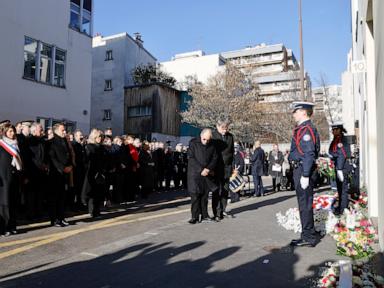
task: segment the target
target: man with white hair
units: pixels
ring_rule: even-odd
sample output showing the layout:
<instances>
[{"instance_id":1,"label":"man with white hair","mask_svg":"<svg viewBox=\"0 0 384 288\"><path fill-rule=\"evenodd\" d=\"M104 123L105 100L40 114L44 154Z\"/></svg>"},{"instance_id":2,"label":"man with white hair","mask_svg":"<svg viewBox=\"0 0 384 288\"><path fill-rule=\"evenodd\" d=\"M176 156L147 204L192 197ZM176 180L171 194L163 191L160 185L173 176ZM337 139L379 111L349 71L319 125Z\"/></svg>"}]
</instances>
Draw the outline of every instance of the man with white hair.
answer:
<instances>
[{"instance_id":1,"label":"man with white hair","mask_svg":"<svg viewBox=\"0 0 384 288\"><path fill-rule=\"evenodd\" d=\"M198 222L209 222L210 220L208 213L208 195L209 191L215 191L217 188L213 181L212 177L218 158L215 147L211 143L212 131L207 128L202 130L199 138L195 138L190 141L188 153L188 190L191 196L191 211L192 217L189 221L190 224L195 224Z\"/></svg>"},{"instance_id":2,"label":"man with white hair","mask_svg":"<svg viewBox=\"0 0 384 288\"><path fill-rule=\"evenodd\" d=\"M28 180L29 180L26 196L27 212L27 216L32 219L39 218L42 214L44 193L46 189L48 167L45 143L42 125L37 122L33 122L30 128L31 135L28 141L28 158L24 162Z\"/></svg>"}]
</instances>

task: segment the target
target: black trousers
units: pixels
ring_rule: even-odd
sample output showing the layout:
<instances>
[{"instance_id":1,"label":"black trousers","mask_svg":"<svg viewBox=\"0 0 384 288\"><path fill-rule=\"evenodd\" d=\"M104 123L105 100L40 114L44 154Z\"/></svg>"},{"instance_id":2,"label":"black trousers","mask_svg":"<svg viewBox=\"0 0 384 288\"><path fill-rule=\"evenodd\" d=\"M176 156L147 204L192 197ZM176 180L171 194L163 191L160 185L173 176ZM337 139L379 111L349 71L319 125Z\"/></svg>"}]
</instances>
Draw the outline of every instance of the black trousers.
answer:
<instances>
[{"instance_id":1,"label":"black trousers","mask_svg":"<svg viewBox=\"0 0 384 288\"><path fill-rule=\"evenodd\" d=\"M51 175L51 188L48 194L48 200L49 212L50 220L53 221L60 220L58 221L64 220L65 201L65 197L66 191L65 192L66 183L66 179L67 181L66 175L56 174Z\"/></svg>"},{"instance_id":2,"label":"black trousers","mask_svg":"<svg viewBox=\"0 0 384 288\"><path fill-rule=\"evenodd\" d=\"M262 178L263 177L259 176L253 174L254 190L254 194L255 196L259 196L264 194L264 189L263 185Z\"/></svg>"},{"instance_id":3,"label":"black trousers","mask_svg":"<svg viewBox=\"0 0 384 288\"><path fill-rule=\"evenodd\" d=\"M348 197L349 191L349 187L348 183L349 181L347 172L343 170L344 181L342 183L337 177L337 171L336 173L336 177L337 189L339 198L339 202L338 211L336 212L343 213L344 209L348 208L349 201Z\"/></svg>"},{"instance_id":4,"label":"black trousers","mask_svg":"<svg viewBox=\"0 0 384 288\"><path fill-rule=\"evenodd\" d=\"M228 195L229 195L229 179L219 179L217 185L218 183L218 187L219 188L214 191L212 191L212 209L214 217L223 217L223 213L226 211Z\"/></svg>"},{"instance_id":5,"label":"black trousers","mask_svg":"<svg viewBox=\"0 0 384 288\"><path fill-rule=\"evenodd\" d=\"M203 193L198 193L200 194L195 193L191 193L191 209L192 219L194 219L199 220L199 218L200 214L202 219L207 218L209 217L208 210L208 191L204 191Z\"/></svg>"},{"instance_id":6,"label":"black trousers","mask_svg":"<svg viewBox=\"0 0 384 288\"><path fill-rule=\"evenodd\" d=\"M27 187L26 199L27 217L32 219L38 217L42 216L43 212L43 205L45 193L46 174L42 172L37 171L31 175L30 181Z\"/></svg>"},{"instance_id":7,"label":"black trousers","mask_svg":"<svg viewBox=\"0 0 384 288\"><path fill-rule=\"evenodd\" d=\"M298 167L294 169L293 174L294 181L297 199L298 199L298 203L302 230L301 238L306 240L310 242L315 241L315 235L313 211L312 204L313 206L313 190L315 182L313 173L309 178L309 186L305 190L301 188L300 179L303 174L302 166L298 166Z\"/></svg>"}]
</instances>

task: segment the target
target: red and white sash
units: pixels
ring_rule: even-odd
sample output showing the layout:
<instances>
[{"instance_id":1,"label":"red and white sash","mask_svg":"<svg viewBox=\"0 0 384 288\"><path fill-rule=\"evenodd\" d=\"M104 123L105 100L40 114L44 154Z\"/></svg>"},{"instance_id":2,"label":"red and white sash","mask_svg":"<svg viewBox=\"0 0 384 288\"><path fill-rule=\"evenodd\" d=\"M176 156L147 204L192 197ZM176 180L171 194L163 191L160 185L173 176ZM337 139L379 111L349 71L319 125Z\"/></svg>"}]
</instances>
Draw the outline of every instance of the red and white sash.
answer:
<instances>
[{"instance_id":1,"label":"red and white sash","mask_svg":"<svg viewBox=\"0 0 384 288\"><path fill-rule=\"evenodd\" d=\"M16 169L20 171L22 168L22 162L20 157L19 152L16 148L11 145L7 143L2 139L0 139L0 146L8 153L13 157L12 164Z\"/></svg>"}]
</instances>

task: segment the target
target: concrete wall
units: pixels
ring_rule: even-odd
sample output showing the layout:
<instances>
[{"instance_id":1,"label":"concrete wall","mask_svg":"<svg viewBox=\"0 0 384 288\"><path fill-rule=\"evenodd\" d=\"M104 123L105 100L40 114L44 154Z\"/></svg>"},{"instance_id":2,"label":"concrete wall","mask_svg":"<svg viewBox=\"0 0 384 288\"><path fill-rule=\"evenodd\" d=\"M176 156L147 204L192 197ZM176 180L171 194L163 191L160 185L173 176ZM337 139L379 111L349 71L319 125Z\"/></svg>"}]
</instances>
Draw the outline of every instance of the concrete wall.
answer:
<instances>
[{"instance_id":1,"label":"concrete wall","mask_svg":"<svg viewBox=\"0 0 384 288\"><path fill-rule=\"evenodd\" d=\"M137 66L141 65L156 64L156 59L150 53L140 46L126 33L122 33L113 36L105 37L98 36L93 38L93 49L92 53L93 57L92 76L92 96L91 123L92 127L103 129L112 126L114 135L120 135L124 133L124 87L133 85L132 75L131 72ZM103 120L104 110L111 109L111 120ZM112 80L112 91L105 91L105 80ZM113 60L105 62L107 50L112 50Z\"/></svg>"},{"instance_id":2,"label":"concrete wall","mask_svg":"<svg viewBox=\"0 0 384 288\"><path fill-rule=\"evenodd\" d=\"M17 121L29 119L34 120L38 117L65 119L76 121L78 127L88 132L90 121L91 68L92 63L91 46L91 38L72 29L68 28L70 16L70 2L66 0L53 1L45 0L14 0L12 1L2 1L0 12L0 34L2 38L1 44L0 65L2 69L0 80L1 93L0 118L8 118L12 121ZM39 83L23 79L24 65L24 35L56 46L67 51L65 89ZM84 116L83 110L87 111Z\"/></svg>"}]
</instances>

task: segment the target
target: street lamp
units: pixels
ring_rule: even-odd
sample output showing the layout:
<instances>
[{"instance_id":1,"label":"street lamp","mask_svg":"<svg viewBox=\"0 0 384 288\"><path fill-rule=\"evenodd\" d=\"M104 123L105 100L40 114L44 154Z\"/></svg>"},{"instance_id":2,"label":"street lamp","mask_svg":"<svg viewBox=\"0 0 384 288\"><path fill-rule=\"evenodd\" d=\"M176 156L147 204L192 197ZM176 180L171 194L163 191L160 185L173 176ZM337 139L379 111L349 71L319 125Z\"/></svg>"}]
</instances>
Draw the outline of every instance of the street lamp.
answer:
<instances>
[{"instance_id":1,"label":"street lamp","mask_svg":"<svg viewBox=\"0 0 384 288\"><path fill-rule=\"evenodd\" d=\"M301 94L302 100L306 100L307 99L307 95L305 94L304 87L304 60L303 41L302 21L302 0L299 0L299 24L300 52L300 78L301 90Z\"/></svg>"}]
</instances>

